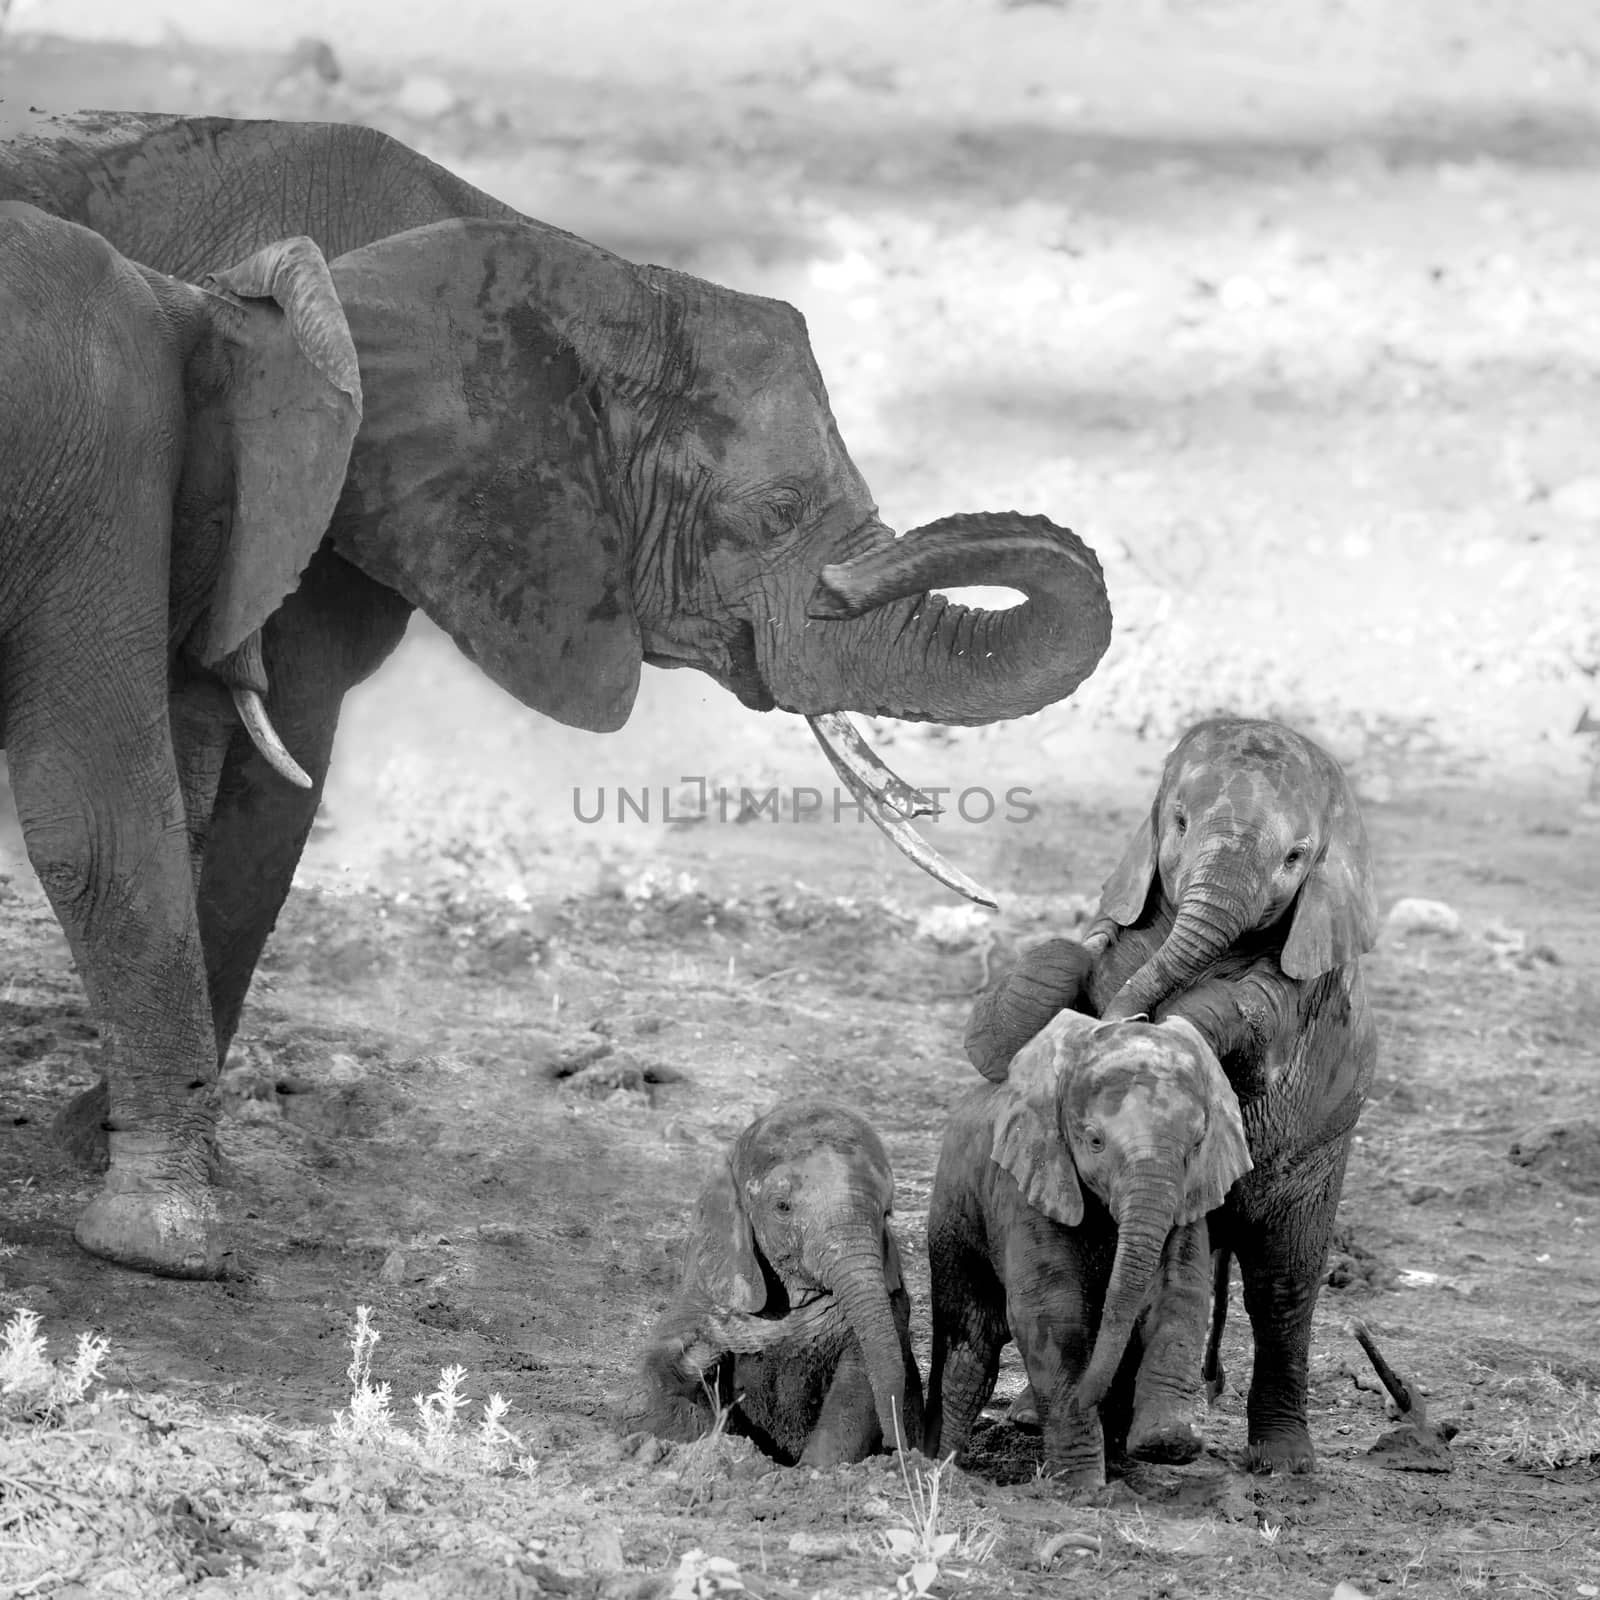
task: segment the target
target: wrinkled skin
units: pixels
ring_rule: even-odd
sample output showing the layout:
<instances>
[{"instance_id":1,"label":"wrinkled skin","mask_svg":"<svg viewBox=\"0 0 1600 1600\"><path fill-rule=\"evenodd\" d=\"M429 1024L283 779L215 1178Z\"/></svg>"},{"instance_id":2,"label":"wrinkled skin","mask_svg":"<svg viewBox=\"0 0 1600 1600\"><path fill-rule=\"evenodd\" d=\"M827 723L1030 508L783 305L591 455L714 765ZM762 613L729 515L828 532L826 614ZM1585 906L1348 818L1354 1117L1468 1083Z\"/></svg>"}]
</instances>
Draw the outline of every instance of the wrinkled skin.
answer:
<instances>
[{"instance_id":1,"label":"wrinkled skin","mask_svg":"<svg viewBox=\"0 0 1600 1600\"><path fill-rule=\"evenodd\" d=\"M208 1085L215 1049L194 893L199 854L187 802L202 762L182 735L190 717L233 714L224 685L261 692L259 630L295 574L278 560L285 544L315 549L339 492L360 412L357 361L324 261L309 241L290 241L243 263L236 281L250 298L200 292L133 268L93 233L23 205L0 203L0 725L27 851L72 946L116 1069L107 1118L113 1170L77 1226L84 1247L133 1265L197 1276L220 1269L220 1235L206 1168L212 1113ZM215 462L197 463L185 450L189 434L222 441ZM169 708L168 678L177 654L195 685Z\"/></svg>"},{"instance_id":2,"label":"wrinkled skin","mask_svg":"<svg viewBox=\"0 0 1600 1600\"><path fill-rule=\"evenodd\" d=\"M333 516L322 531L296 521L258 575L219 589L219 552L227 546L230 412L198 426L171 415L148 483L142 421L98 453L40 420L72 414L78 397L31 394L11 415L10 453L31 460L67 452L60 503L12 502L14 536L44 548L52 528L120 518L122 546L147 552L144 578L118 586L90 572L92 539L81 541L72 578L98 641L132 640L151 584L169 581L166 662L139 656L145 676L167 682L170 738L193 867L192 908L169 886L139 912L154 928L132 956L111 958L105 939L75 940L80 970L105 1024L110 1082L74 1104L57 1131L82 1158L112 1161L107 1191L137 1190L148 1213L77 1233L85 1247L132 1267L202 1277L226 1270L227 1242L203 1175L212 1161L213 1087L258 959L291 883L323 789L343 695L383 663L420 607L522 703L572 725L605 732L627 719L642 663L699 667L751 706L975 723L1028 713L1072 691L1106 648L1110 616L1093 553L1041 517L948 518L894 541L837 434L800 317L789 307L620 259L523 217L373 129L85 112L0 124L0 194L94 229L148 282L222 277L282 239L306 235L326 257L360 355L365 414ZM102 831L171 831L166 795L126 763L149 719L132 708L77 752L78 773L33 778L44 812L70 808L74 789L147 809L137 821L97 814ZM7 642L6 681L81 703L131 662L96 650L59 662L32 635ZM310 787L285 781L244 733L227 692L244 684L264 693L271 721ZM194 648L197 626L222 592L243 616L271 608L232 659ZM84 833L55 871L87 904L113 897L103 853ZM928 592L942 584L1015 583L1029 602L1002 614L953 606ZM131 1033L115 1017L182 1013L187 1031ZM191 1036L197 975L212 1042L202 1050ZM67 370L35 350L30 375Z\"/></svg>"},{"instance_id":3,"label":"wrinkled skin","mask_svg":"<svg viewBox=\"0 0 1600 1600\"><path fill-rule=\"evenodd\" d=\"M1105 1483L1106 1444L1147 1459L1192 1460L1202 1444L1193 1427L1206 1287L1206 1218L1249 1165L1238 1107L1212 1051L1186 1021L1103 1023L1070 1011L1059 1014L1016 1057L1002 1081L974 1088L953 1111L938 1161L928 1219L934 1331L926 1435L929 1454L959 1453L994 1387L1001 1349L1014 1336L1041 1412L1047 1468L1072 1488L1093 1488ZM1162 1422L1142 1436L1128 1432L1130 1413Z\"/></svg>"},{"instance_id":4,"label":"wrinkled skin","mask_svg":"<svg viewBox=\"0 0 1600 1600\"><path fill-rule=\"evenodd\" d=\"M1206 1360L1208 1387L1218 1393L1223 1379L1216 1353L1225 1311L1228 1255L1238 1258L1254 1340L1254 1364L1248 1398L1248 1464L1256 1471L1310 1471L1316 1462L1305 1410L1310 1329L1354 1129L1375 1069L1377 1044L1358 959L1375 939L1377 917L1367 841L1357 805L1339 765L1310 740L1274 722L1224 717L1191 728L1170 753L1153 807L1104 889L1098 914L1082 944L1056 939L1036 948L975 1006L966 1037L969 1056L991 1078L1061 1006L1111 1018L1141 1014L1188 1019L1212 1045L1239 1099L1254 1167L1210 1224L1219 1284Z\"/></svg>"},{"instance_id":5,"label":"wrinkled skin","mask_svg":"<svg viewBox=\"0 0 1600 1600\"><path fill-rule=\"evenodd\" d=\"M853 1111L821 1099L784 1101L743 1131L697 1201L678 1292L642 1361L642 1394L624 1413L624 1427L678 1440L698 1438L713 1427L718 1407L730 1407L727 1424L781 1463L823 1467L859 1460L900 1438L910 1448L921 1443L923 1394L909 1339L910 1306L891 1225L893 1178L886 1152L870 1126Z\"/></svg>"}]
</instances>

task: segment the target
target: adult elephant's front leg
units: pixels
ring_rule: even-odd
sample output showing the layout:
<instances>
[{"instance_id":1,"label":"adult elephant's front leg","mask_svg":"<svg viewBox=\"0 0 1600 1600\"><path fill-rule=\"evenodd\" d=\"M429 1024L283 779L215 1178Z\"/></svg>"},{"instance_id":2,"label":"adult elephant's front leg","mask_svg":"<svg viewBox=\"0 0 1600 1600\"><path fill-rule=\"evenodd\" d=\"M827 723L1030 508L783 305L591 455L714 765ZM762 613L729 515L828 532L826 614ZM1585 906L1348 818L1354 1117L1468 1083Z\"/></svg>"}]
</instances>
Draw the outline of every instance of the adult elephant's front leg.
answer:
<instances>
[{"instance_id":1,"label":"adult elephant's front leg","mask_svg":"<svg viewBox=\"0 0 1600 1600\"><path fill-rule=\"evenodd\" d=\"M286 747L314 781L311 790L299 789L274 772L240 729L233 736L218 787L200 878L199 910L219 1065L226 1057L257 962L288 893L322 796L343 695L377 668L400 642L412 609L406 601L339 558L325 545L309 565L299 588L270 619L263 634L271 719Z\"/></svg>"},{"instance_id":2,"label":"adult elephant's front leg","mask_svg":"<svg viewBox=\"0 0 1600 1600\"><path fill-rule=\"evenodd\" d=\"M217 681L193 674L174 683L169 690L169 717L171 741L186 825L192 897L197 896L206 840L221 775L237 720L228 691ZM56 1116L51 1131L53 1139L70 1157L92 1170L103 1171L109 1162L108 1130L111 1122L109 1083L105 1076L67 1103ZM217 1175L213 1160L212 1177Z\"/></svg>"},{"instance_id":3,"label":"adult elephant's front leg","mask_svg":"<svg viewBox=\"0 0 1600 1600\"><path fill-rule=\"evenodd\" d=\"M43 612L8 645L8 689L15 693L7 728L12 780L30 857L67 937L101 1028L111 1084L98 1100L96 1136L109 1146L109 1173L76 1225L75 1236L85 1250L128 1267L179 1277L212 1277L225 1270L227 1245L208 1177L216 1116L211 1025L195 909L186 823L171 742L166 696L165 594L150 572L119 573L119 592L140 622L111 627L95 606L65 616ZM131 528L156 521L161 511L133 503Z\"/></svg>"},{"instance_id":4,"label":"adult elephant's front leg","mask_svg":"<svg viewBox=\"0 0 1600 1600\"><path fill-rule=\"evenodd\" d=\"M1247 1403L1249 1470L1256 1472L1311 1472L1315 1466L1315 1452L1309 1431L1307 1410L1309 1349L1314 1308L1324 1273L1348 1152L1348 1135L1337 1147L1311 1153L1305 1164L1314 1169L1310 1191L1297 1187L1292 1195L1271 1192L1245 1179L1234 1205L1237 1219L1231 1233L1240 1267L1244 1301L1253 1333L1254 1361Z\"/></svg>"}]
</instances>

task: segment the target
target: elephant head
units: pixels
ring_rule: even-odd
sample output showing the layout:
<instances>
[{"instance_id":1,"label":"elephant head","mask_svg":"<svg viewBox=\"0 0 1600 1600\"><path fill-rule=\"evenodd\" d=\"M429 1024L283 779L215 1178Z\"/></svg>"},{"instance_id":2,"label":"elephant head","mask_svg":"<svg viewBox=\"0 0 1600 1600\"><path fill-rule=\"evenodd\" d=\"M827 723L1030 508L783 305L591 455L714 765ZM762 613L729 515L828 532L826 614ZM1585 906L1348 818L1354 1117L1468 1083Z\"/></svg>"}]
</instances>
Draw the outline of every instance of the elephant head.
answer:
<instances>
[{"instance_id":1,"label":"elephant head","mask_svg":"<svg viewBox=\"0 0 1600 1600\"><path fill-rule=\"evenodd\" d=\"M1093 1353L1074 1397L1084 1410L1103 1400L1155 1282L1170 1231L1204 1218L1251 1167L1239 1106L1215 1055L1197 1030L1184 1019L1107 1023L1067 1010L1059 1014L1014 1057L997 1103L991 1158L1014 1177L1029 1205L1062 1225L1076 1228L1084 1221L1084 1186L1101 1200L1118 1226L1116 1251Z\"/></svg>"},{"instance_id":2,"label":"elephant head","mask_svg":"<svg viewBox=\"0 0 1600 1600\"><path fill-rule=\"evenodd\" d=\"M1067 695L1092 671L1109 641L1110 615L1098 562L1078 538L1038 516L950 516L896 539L840 440L800 314L791 307L655 267L639 267L557 229L526 220L455 220L395 235L338 258L331 270L360 355L367 414L331 533L340 554L424 610L496 681L523 702L565 723L597 731L621 727L635 699L641 663L702 669L752 707L805 713L837 767L882 823L884 790L900 800L912 792L840 742L832 714L851 711L969 725L1027 714ZM995 612L948 603L937 587L1008 584L1028 596L1020 606Z\"/></svg>"},{"instance_id":3,"label":"elephant head","mask_svg":"<svg viewBox=\"0 0 1600 1600\"><path fill-rule=\"evenodd\" d=\"M226 682L252 740L277 771L303 788L312 784L278 738L266 713L260 631L267 618L297 585L304 567L321 542L342 487L363 407L357 357L325 260L311 239L290 237L195 286L137 266L172 332L175 372L181 375L186 425L171 528L170 576L172 640L188 660ZM50 220L53 229L77 226Z\"/></svg>"},{"instance_id":4,"label":"elephant head","mask_svg":"<svg viewBox=\"0 0 1600 1600\"><path fill-rule=\"evenodd\" d=\"M1250 938L1277 949L1284 974L1305 981L1343 966L1373 946L1378 915L1365 830L1356 801L1339 763L1308 739L1276 722L1223 717L1200 723L1186 733L1168 756L1155 802L1102 891L1101 916L1130 927L1146 916L1152 892L1162 897L1156 913L1171 922L1162 944L1104 1009L1107 1019L1154 1013L1169 996L1195 982L1224 952Z\"/></svg>"},{"instance_id":5,"label":"elephant head","mask_svg":"<svg viewBox=\"0 0 1600 1600\"><path fill-rule=\"evenodd\" d=\"M881 1140L861 1116L825 1100L790 1100L757 1119L739 1136L698 1200L685 1265L684 1298L701 1307L731 1347L761 1348L767 1338L742 1335L728 1324L746 1319L772 1329L774 1317L817 1321L829 1297L861 1346L884 1438L902 1448L907 1441L907 1376L889 1295L902 1287L900 1257L889 1223L893 1198L893 1174Z\"/></svg>"}]
</instances>

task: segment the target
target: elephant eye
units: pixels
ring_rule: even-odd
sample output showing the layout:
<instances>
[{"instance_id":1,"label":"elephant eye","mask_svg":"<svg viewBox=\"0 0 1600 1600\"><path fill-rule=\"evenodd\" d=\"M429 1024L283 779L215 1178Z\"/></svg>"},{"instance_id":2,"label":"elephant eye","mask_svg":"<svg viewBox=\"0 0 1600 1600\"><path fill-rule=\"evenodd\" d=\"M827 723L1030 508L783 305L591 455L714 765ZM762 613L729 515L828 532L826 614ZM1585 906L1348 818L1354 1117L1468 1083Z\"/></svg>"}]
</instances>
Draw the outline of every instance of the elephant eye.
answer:
<instances>
[{"instance_id":1,"label":"elephant eye","mask_svg":"<svg viewBox=\"0 0 1600 1600\"><path fill-rule=\"evenodd\" d=\"M1100 1133L1093 1131L1086 1131L1084 1138L1085 1146L1093 1153L1102 1153L1105 1147L1105 1141Z\"/></svg>"},{"instance_id":2,"label":"elephant eye","mask_svg":"<svg viewBox=\"0 0 1600 1600\"><path fill-rule=\"evenodd\" d=\"M1174 826L1177 833L1181 836L1186 833L1187 825L1187 818L1185 813L1181 809L1174 814Z\"/></svg>"},{"instance_id":3,"label":"elephant eye","mask_svg":"<svg viewBox=\"0 0 1600 1600\"><path fill-rule=\"evenodd\" d=\"M796 488L784 487L773 491L767 496L763 505L763 519L769 530L775 533L787 532L797 527L802 520L805 508L804 496Z\"/></svg>"},{"instance_id":4,"label":"elephant eye","mask_svg":"<svg viewBox=\"0 0 1600 1600\"><path fill-rule=\"evenodd\" d=\"M1305 847L1297 845L1288 852L1284 859L1285 867L1291 869L1298 867L1305 858L1307 852Z\"/></svg>"},{"instance_id":5,"label":"elephant eye","mask_svg":"<svg viewBox=\"0 0 1600 1600\"><path fill-rule=\"evenodd\" d=\"M779 1197L772 1202L774 1212L781 1216L786 1216L792 1213L793 1207L791 1200Z\"/></svg>"}]
</instances>

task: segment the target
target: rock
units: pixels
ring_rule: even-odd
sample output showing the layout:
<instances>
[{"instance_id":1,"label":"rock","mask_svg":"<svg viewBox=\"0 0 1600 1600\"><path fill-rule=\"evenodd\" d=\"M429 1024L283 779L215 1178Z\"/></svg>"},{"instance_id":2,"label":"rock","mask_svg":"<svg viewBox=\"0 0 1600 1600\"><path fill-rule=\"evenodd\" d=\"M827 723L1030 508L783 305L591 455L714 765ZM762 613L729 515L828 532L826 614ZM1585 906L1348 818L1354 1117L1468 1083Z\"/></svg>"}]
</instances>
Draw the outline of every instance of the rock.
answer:
<instances>
[{"instance_id":1,"label":"rock","mask_svg":"<svg viewBox=\"0 0 1600 1600\"><path fill-rule=\"evenodd\" d=\"M1577 1193L1600 1194L1600 1124L1585 1118L1568 1123L1557 1123L1531 1130L1521 1135L1509 1147L1508 1158L1515 1164L1551 1178Z\"/></svg>"},{"instance_id":2,"label":"rock","mask_svg":"<svg viewBox=\"0 0 1600 1600\"><path fill-rule=\"evenodd\" d=\"M1384 934L1391 937L1402 938L1408 934L1421 933L1434 934L1449 937L1461 933L1461 918L1454 908L1441 901L1408 897L1395 902L1385 921Z\"/></svg>"},{"instance_id":3,"label":"rock","mask_svg":"<svg viewBox=\"0 0 1600 1600\"><path fill-rule=\"evenodd\" d=\"M439 77L423 74L413 74L404 80L391 98L390 103L393 109L418 120L434 120L447 114L459 104L461 98L449 84Z\"/></svg>"},{"instance_id":4,"label":"rock","mask_svg":"<svg viewBox=\"0 0 1600 1600\"><path fill-rule=\"evenodd\" d=\"M817 1560L838 1560L848 1554L850 1549L849 1541L840 1535L812 1533L802 1530L791 1534L787 1546L789 1553Z\"/></svg>"}]
</instances>

